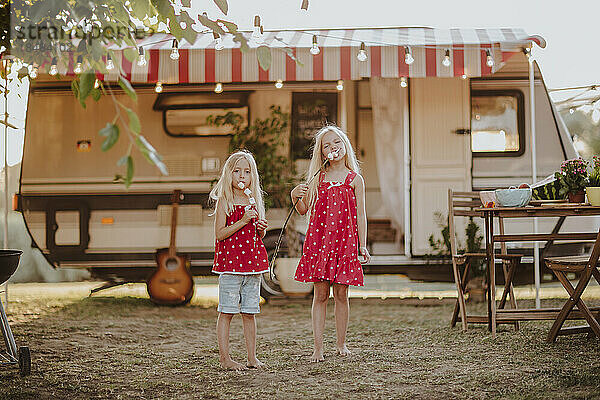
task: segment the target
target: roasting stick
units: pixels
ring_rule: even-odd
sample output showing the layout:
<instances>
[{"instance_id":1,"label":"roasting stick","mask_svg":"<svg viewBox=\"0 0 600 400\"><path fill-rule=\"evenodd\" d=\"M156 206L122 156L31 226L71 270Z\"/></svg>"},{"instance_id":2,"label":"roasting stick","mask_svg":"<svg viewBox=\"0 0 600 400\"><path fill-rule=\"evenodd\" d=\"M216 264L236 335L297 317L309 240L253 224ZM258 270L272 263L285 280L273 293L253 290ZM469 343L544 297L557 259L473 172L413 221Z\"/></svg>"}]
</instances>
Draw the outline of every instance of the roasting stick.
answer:
<instances>
[{"instance_id":1,"label":"roasting stick","mask_svg":"<svg viewBox=\"0 0 600 400\"><path fill-rule=\"evenodd\" d=\"M285 230L291 216L295 208L301 197L299 197L293 204L289 211L284 223L281 229L275 248L271 262L269 267L269 271L270 279L274 282L274 270L275 260L276 260ZM327 164L331 160L337 157L338 153L333 153L331 152L327 154L327 159L323 163L320 168L309 180L306 184L310 184L312 181Z\"/></svg>"}]
</instances>

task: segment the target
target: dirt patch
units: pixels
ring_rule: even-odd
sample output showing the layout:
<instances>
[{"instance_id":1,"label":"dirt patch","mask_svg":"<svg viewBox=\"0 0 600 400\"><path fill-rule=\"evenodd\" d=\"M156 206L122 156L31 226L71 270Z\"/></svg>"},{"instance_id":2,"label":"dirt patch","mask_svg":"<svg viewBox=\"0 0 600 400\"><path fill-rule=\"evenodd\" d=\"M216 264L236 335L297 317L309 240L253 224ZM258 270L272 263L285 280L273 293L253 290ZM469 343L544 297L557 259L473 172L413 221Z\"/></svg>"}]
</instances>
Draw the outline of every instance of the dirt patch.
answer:
<instances>
[{"instance_id":1,"label":"dirt patch","mask_svg":"<svg viewBox=\"0 0 600 400\"><path fill-rule=\"evenodd\" d=\"M449 327L452 302L428 300L424 302L390 299L352 299L348 346L355 353L347 359L334 355L335 336L332 299L328 312L326 331L326 362L317 364L307 363L311 350L310 301L279 301L264 305L258 320L258 355L267 365L266 369L237 372L224 371L219 368L215 332L216 310L196 305L178 308L155 307L146 298L128 297L63 298L58 296L39 298L30 297L16 298L10 303L10 320L17 342L29 345L32 353L32 376L20 378L16 369L0 368L0 398L13 399L168 399L295 398L344 399L432 398L439 399L468 398L549 398L558 399L591 398L600 396L600 346L596 339L587 339L584 335L561 337L553 345L544 342L551 322L524 322L518 332L507 326L502 328L494 341L484 326L474 328L465 333ZM237 360L245 360L241 321L237 316L232 324L232 355ZM544 305L560 305L560 299Z\"/></svg>"}]
</instances>

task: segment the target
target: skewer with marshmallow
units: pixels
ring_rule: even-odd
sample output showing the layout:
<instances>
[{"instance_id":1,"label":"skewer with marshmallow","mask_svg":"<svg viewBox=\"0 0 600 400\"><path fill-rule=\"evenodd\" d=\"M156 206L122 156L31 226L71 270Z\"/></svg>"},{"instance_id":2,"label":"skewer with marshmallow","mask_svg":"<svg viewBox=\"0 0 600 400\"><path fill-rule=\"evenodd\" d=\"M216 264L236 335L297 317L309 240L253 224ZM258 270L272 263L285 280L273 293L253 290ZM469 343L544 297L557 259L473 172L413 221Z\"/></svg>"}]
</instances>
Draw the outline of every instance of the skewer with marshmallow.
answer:
<instances>
[{"instance_id":1,"label":"skewer with marshmallow","mask_svg":"<svg viewBox=\"0 0 600 400\"><path fill-rule=\"evenodd\" d=\"M248 188L244 186L246 185L242 182L238 182L238 186L244 193L248 198L249 202L249 204L245 206L245 211L247 211L255 206L256 202L255 198L252 195L252 191ZM253 219L253 223L256 229L256 221L257 220Z\"/></svg>"}]
</instances>

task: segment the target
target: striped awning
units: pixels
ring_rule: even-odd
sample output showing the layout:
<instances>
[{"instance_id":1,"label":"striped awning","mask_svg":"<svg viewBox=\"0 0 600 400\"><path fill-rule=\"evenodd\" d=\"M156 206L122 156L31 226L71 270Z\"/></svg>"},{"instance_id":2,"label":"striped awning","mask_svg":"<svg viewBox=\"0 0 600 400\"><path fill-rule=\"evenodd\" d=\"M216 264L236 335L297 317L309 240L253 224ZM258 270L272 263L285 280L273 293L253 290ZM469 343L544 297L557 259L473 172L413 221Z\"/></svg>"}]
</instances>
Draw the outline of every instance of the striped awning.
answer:
<instances>
[{"instance_id":1,"label":"striped awning","mask_svg":"<svg viewBox=\"0 0 600 400\"><path fill-rule=\"evenodd\" d=\"M216 51L212 32L198 34L196 42L191 44L183 40L179 45L179 60L170 59L173 37L167 34L155 34L140 41L139 45L149 54L147 65L140 66L127 60L118 46L111 47L116 53L115 64L119 63L127 77L134 83L183 83L248 82L356 80L370 76L393 77L474 77L489 76L502 67L508 58L535 43L541 47L545 47L545 40L538 36L532 36L520 29L446 29L420 28L386 28L364 29L354 29L265 31L259 43L250 40L250 51L243 52L230 35L223 38L224 49ZM257 55L257 47L265 43L271 50L272 60L271 67L266 71L260 67ZM358 61L357 56L363 42L367 55L366 61ZM314 56L310 51L315 35L321 52ZM404 62L407 49L415 60L411 65ZM112 80L118 77L117 72L111 72L104 79ZM447 53L450 57L450 66L442 63ZM488 55L493 56L493 66L488 66ZM287 54L291 50L298 63ZM247 36L249 40L252 34L248 31ZM72 73L71 62L68 73Z\"/></svg>"}]
</instances>

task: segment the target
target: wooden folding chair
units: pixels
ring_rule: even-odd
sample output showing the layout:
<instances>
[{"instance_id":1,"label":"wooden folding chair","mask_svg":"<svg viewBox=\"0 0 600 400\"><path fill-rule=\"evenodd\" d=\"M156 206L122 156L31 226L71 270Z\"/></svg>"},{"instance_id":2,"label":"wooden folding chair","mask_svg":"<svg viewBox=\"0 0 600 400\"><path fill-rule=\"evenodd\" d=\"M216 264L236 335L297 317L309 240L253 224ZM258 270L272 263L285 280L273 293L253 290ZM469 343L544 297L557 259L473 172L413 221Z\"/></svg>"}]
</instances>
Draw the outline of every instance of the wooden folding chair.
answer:
<instances>
[{"instance_id":1,"label":"wooden folding chair","mask_svg":"<svg viewBox=\"0 0 600 400\"><path fill-rule=\"evenodd\" d=\"M451 247L454 278L457 289L457 298L451 320L451 326L454 327L460 318L463 330L466 331L468 322L477 323L488 323L487 318L477 317L468 318L466 310L465 297L465 291L467 284L471 277L470 270L472 260L476 259L487 258L487 254L484 252L459 254L456 241L454 217L484 217L481 212L474 209L483 207L478 192L456 192L449 188L448 193L449 236ZM499 305L500 310L506 307L507 297L513 309L518 309L512 283L516 268L520 265L522 254L507 254L505 242L501 244L501 253L495 256L502 260L505 285ZM503 221L500 217L499 222L500 233L504 234ZM519 329L518 322L514 322L515 330ZM461 277L460 267L464 267ZM490 270L495 271L495 267Z\"/></svg>"},{"instance_id":2,"label":"wooden folding chair","mask_svg":"<svg viewBox=\"0 0 600 400\"><path fill-rule=\"evenodd\" d=\"M600 273L597 268L599 267L598 261L600 257L600 231L599 231L590 256L575 256L555 257L545 258L546 266L552 270L567 292L570 297L564 305L558 315L547 337L547 342L554 342L558 335L564 335L582 333L593 333L600 338L600 314L594 317L590 309L584 302L581 297L592 276L593 276L600 285ZM566 328L562 328L565 321L569 316L576 305L584 319L588 322L589 326L579 326ZM577 286L573 287L566 274L570 272L579 273L579 280Z\"/></svg>"}]
</instances>

